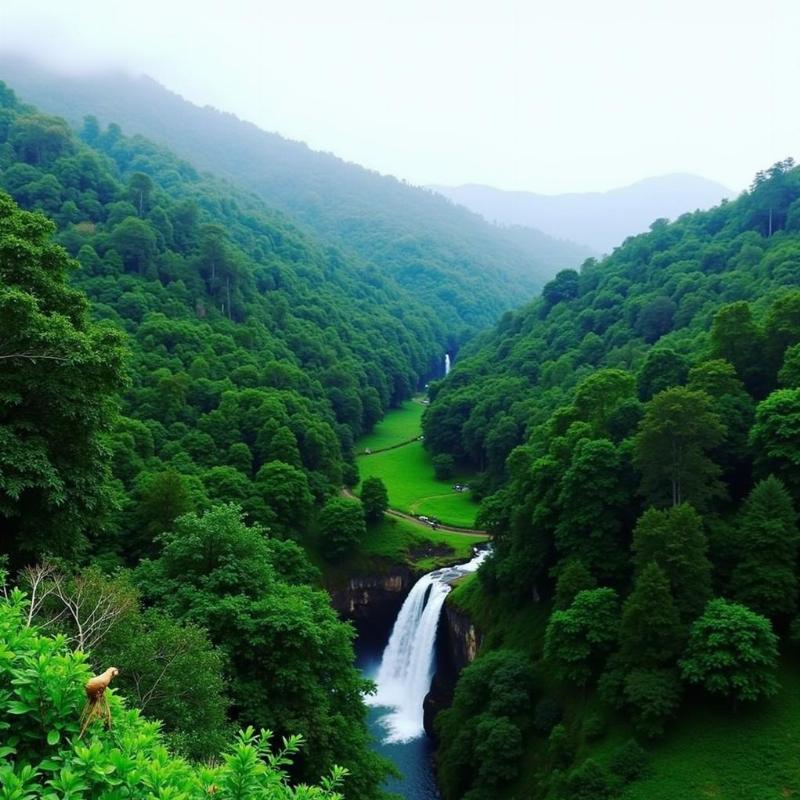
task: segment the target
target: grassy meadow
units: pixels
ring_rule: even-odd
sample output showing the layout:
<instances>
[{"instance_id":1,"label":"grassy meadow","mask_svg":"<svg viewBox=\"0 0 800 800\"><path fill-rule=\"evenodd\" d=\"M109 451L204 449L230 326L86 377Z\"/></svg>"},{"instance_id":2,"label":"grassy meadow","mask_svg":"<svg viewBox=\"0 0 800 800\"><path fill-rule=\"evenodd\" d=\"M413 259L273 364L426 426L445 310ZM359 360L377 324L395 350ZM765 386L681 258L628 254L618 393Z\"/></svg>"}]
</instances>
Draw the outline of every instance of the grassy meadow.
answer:
<instances>
[{"instance_id":1,"label":"grassy meadow","mask_svg":"<svg viewBox=\"0 0 800 800\"><path fill-rule=\"evenodd\" d=\"M358 462L361 478L380 477L387 486L391 507L415 515L435 516L445 523L463 527L470 527L474 525L477 506L470 498L470 492L458 493L452 489L452 484L470 480L465 476L455 477L447 481L438 481L435 477L430 457L419 440L403 447L367 456L360 456Z\"/></svg>"},{"instance_id":2,"label":"grassy meadow","mask_svg":"<svg viewBox=\"0 0 800 800\"><path fill-rule=\"evenodd\" d=\"M377 424L372 432L360 438L357 443L356 450L360 453L368 449L373 451L395 446L413 439L421 435L421 421L425 408L423 404L414 400L409 400L404 403L401 408L388 412L384 418Z\"/></svg>"}]
</instances>

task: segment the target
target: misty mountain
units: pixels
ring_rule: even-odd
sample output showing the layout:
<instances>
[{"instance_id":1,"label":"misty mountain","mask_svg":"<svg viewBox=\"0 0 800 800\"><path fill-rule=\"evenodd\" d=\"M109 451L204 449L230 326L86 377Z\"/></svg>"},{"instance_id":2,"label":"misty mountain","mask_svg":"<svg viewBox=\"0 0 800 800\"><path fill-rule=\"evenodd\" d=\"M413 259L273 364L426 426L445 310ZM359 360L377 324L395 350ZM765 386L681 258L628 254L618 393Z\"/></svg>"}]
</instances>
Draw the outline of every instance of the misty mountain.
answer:
<instances>
[{"instance_id":1,"label":"misty mountain","mask_svg":"<svg viewBox=\"0 0 800 800\"><path fill-rule=\"evenodd\" d=\"M19 58L0 55L0 77L14 87L22 98L79 126L85 115L95 115L101 124L118 123L127 134L141 134L168 147L200 169L208 170L255 192L270 205L285 212L317 236L358 256L433 306L456 312L460 323L473 329L489 325L505 310L519 303L519 298L536 291L561 268L576 266L593 253L589 248L553 238L543 233L508 229L487 223L482 217L430 191L372 171L263 130L228 113L194 105L147 77L133 77L117 72L78 76L59 75Z\"/></svg>"},{"instance_id":2,"label":"misty mountain","mask_svg":"<svg viewBox=\"0 0 800 800\"><path fill-rule=\"evenodd\" d=\"M626 237L646 231L654 220L661 218L675 219L685 212L709 208L719 203L721 199L733 197L735 193L716 182L692 174L672 174L641 180L631 185L604 192L570 193L555 195L546 195L523 191L506 191L487 186L471 184L456 187L434 186L430 188L455 202L480 214L488 221L500 224L538 228L551 236L583 243L598 251L606 253L623 242Z\"/></svg>"}]
</instances>

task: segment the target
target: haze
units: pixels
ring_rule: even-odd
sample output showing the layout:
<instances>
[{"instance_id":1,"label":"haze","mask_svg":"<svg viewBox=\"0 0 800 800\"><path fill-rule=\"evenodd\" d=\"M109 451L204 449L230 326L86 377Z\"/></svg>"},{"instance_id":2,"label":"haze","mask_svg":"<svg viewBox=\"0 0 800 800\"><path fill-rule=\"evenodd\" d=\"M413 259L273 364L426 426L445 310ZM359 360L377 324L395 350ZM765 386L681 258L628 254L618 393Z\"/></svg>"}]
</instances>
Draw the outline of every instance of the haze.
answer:
<instances>
[{"instance_id":1,"label":"haze","mask_svg":"<svg viewBox=\"0 0 800 800\"><path fill-rule=\"evenodd\" d=\"M758 4L741 0L616 0L466 2L462 0L388 2L300 0L290 3L262 0L124 3L95 0L56 4L43 0L4 0L0 20L0 47L71 70L116 67L148 74L194 102L212 105L307 144L418 184L478 183L550 193L610 189L648 176L676 172L698 173L738 190L747 186L755 171L796 152L800 133L800 110L793 101L800 60L797 40L800 6L795 0L768 0Z\"/></svg>"}]
</instances>

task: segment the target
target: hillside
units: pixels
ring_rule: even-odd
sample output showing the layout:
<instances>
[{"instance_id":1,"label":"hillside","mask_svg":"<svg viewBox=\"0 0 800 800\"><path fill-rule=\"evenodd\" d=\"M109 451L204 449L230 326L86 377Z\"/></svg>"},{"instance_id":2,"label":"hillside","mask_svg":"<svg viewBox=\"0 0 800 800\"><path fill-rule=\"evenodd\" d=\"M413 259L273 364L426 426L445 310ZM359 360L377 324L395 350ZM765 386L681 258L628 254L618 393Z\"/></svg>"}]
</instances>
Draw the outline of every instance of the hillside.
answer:
<instances>
[{"instance_id":1,"label":"hillside","mask_svg":"<svg viewBox=\"0 0 800 800\"><path fill-rule=\"evenodd\" d=\"M484 497L477 524L495 534L493 557L452 599L475 618L486 634L484 651L459 680L453 708L439 716L439 770L445 797L514 797L536 785L535 796L574 798L716 796L730 800L800 792L796 771L779 768L795 760L796 741L787 735L797 711L785 698L792 693L798 614L800 368L800 170L788 159L757 175L751 189L734 202L653 225L650 232L629 239L609 257L559 274L527 308L505 315L497 327L463 352L448 378L431 386L432 403L424 419L425 445L483 473L470 486ZM721 773L698 764L746 762L746 789L732 767ZM760 744L747 759L740 746L744 730L754 731ZM497 745L480 745L493 730Z\"/></svg>"},{"instance_id":2,"label":"hillside","mask_svg":"<svg viewBox=\"0 0 800 800\"><path fill-rule=\"evenodd\" d=\"M80 126L84 115L93 114L103 123L117 122L129 133L139 133L169 147L198 168L211 171L257 193L269 205L284 211L318 236L356 255L407 288L415 297L435 309L456 338L465 326L473 330L492 324L503 311L517 304L520 293L533 294L562 267L575 266L592 253L589 249L539 234L516 237L430 192L338 159L332 154L312 151L305 145L262 130L230 114L193 105L151 79L114 73L77 78L51 73L19 59L4 55L0 60L0 78L5 78L25 99Z\"/></svg>"},{"instance_id":3,"label":"hillside","mask_svg":"<svg viewBox=\"0 0 800 800\"><path fill-rule=\"evenodd\" d=\"M522 226L538 229L553 237L579 242L601 253L608 253L630 236L645 232L655 219L675 219L684 213L717 205L723 198L732 198L735 193L718 183L698 176L686 174L672 174L641 180L631 185L604 192L575 193L547 195L524 191L509 191L481 185L445 186L430 186L432 190L479 214L488 221L510 226Z\"/></svg>"}]
</instances>

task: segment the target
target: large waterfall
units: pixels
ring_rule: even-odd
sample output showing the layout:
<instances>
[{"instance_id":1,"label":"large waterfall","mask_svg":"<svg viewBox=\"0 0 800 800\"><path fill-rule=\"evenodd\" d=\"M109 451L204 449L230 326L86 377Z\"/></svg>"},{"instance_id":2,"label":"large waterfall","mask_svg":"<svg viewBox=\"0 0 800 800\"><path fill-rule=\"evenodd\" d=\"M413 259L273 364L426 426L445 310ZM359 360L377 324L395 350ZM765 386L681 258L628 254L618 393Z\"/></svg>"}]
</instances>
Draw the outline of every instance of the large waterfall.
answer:
<instances>
[{"instance_id":1,"label":"large waterfall","mask_svg":"<svg viewBox=\"0 0 800 800\"><path fill-rule=\"evenodd\" d=\"M442 569L423 575L412 588L397 617L376 678L377 693L367 698L368 704L388 709L380 721L386 732L385 743L406 742L423 735L423 702L430 688L433 675L436 635L443 603L451 588L450 584L460 576L477 570L489 551L482 551L466 564Z\"/></svg>"},{"instance_id":2,"label":"large waterfall","mask_svg":"<svg viewBox=\"0 0 800 800\"><path fill-rule=\"evenodd\" d=\"M449 374L451 367L451 361L449 353L445 353L444 359L444 363L445 377Z\"/></svg>"}]
</instances>

